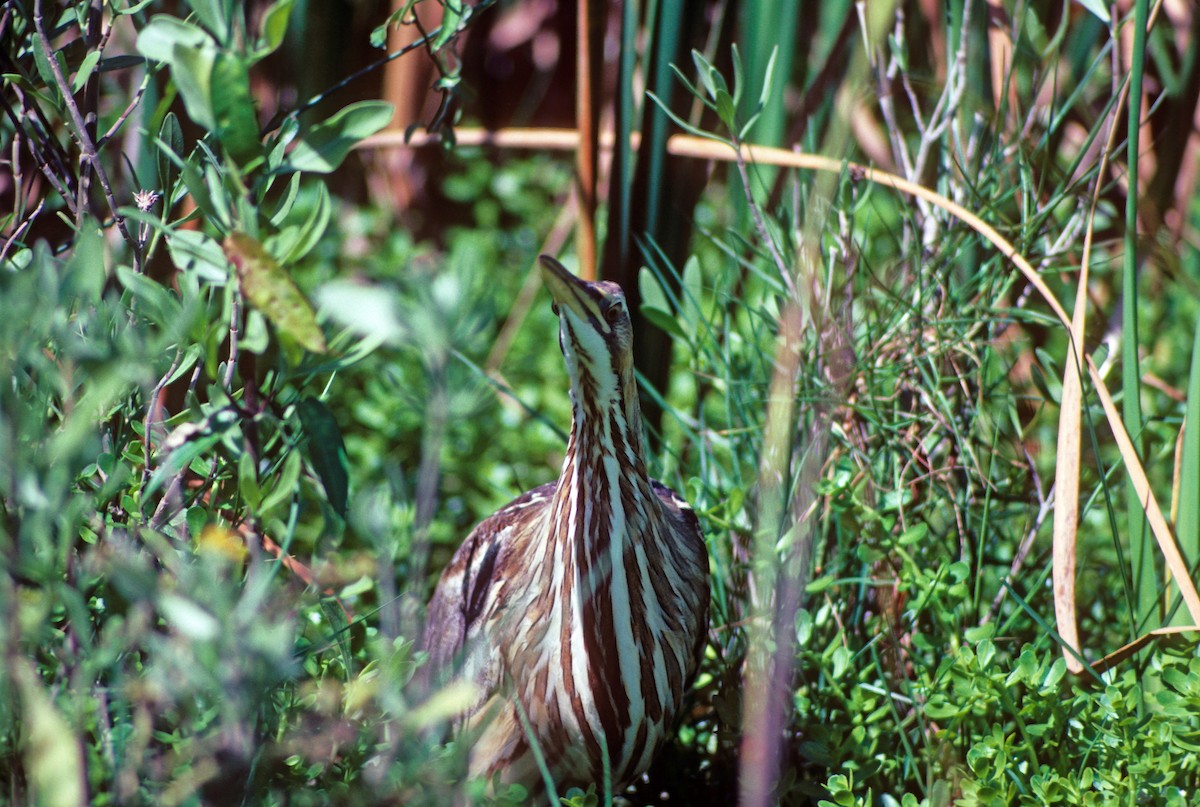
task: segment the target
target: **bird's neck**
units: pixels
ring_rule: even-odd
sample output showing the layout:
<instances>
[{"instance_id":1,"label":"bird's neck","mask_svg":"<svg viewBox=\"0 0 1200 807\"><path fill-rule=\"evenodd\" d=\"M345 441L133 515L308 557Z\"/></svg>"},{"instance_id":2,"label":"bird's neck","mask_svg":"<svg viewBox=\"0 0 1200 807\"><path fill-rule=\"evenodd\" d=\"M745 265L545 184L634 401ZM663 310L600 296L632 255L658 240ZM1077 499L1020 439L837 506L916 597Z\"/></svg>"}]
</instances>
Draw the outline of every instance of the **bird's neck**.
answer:
<instances>
[{"instance_id":1,"label":"bird's neck","mask_svg":"<svg viewBox=\"0 0 1200 807\"><path fill-rule=\"evenodd\" d=\"M567 453L556 491L556 513L571 527L567 532L580 559L586 558L604 565L600 558L610 550L638 541L645 524L652 520L658 505L645 464L641 415L632 379L605 395L593 390L572 389L573 417Z\"/></svg>"}]
</instances>

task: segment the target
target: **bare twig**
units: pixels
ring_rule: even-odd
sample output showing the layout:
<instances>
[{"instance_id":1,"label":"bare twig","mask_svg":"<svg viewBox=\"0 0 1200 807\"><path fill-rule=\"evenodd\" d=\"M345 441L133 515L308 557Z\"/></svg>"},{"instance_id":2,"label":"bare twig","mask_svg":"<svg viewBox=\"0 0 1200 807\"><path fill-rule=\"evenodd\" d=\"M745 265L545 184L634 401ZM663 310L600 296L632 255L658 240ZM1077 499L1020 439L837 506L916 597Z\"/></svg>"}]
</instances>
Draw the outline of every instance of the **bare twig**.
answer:
<instances>
[{"instance_id":1,"label":"bare twig","mask_svg":"<svg viewBox=\"0 0 1200 807\"><path fill-rule=\"evenodd\" d=\"M442 30L440 27L418 38L396 51L392 52L346 77L324 91L313 96L289 112L276 115L261 132L264 136L278 127L282 121L289 117L298 117L306 111L319 104L333 94L359 79L384 66L390 62L419 48L429 48L440 35ZM496 2L496 0L483 0L475 6L466 5L463 9L469 17L476 15ZM465 24L465 18L459 24Z\"/></svg>"},{"instance_id":2,"label":"bare twig","mask_svg":"<svg viewBox=\"0 0 1200 807\"><path fill-rule=\"evenodd\" d=\"M1040 530L1046 519L1054 510L1055 498L1055 489L1053 485L1047 495L1043 496L1039 483L1036 488L1039 501L1038 511L1018 548L1004 582L980 624L987 624L996 618L1012 584L1019 576L1025 561Z\"/></svg>"},{"instance_id":3,"label":"bare twig","mask_svg":"<svg viewBox=\"0 0 1200 807\"><path fill-rule=\"evenodd\" d=\"M114 137L134 110L140 105L142 97L150 81L151 75L148 71L142 81L133 98L121 114L108 130L97 142L97 147L102 148L113 137Z\"/></svg>"},{"instance_id":4,"label":"bare twig","mask_svg":"<svg viewBox=\"0 0 1200 807\"><path fill-rule=\"evenodd\" d=\"M35 0L34 11L34 21L39 41L50 67L74 127L75 140L81 151L81 162L87 165L95 174L101 186L118 230L134 252L134 270L142 272L141 257L136 247L137 242L127 228L124 217L120 213L108 176L99 158L87 125L60 66L46 32L42 6L44 0ZM81 198L77 212L77 217L86 206L86 200ZM86 183L81 176L80 193L82 197L86 190Z\"/></svg>"},{"instance_id":5,"label":"bare twig","mask_svg":"<svg viewBox=\"0 0 1200 807\"><path fill-rule=\"evenodd\" d=\"M43 198L33 210L4 242L3 246L0 250L0 263L3 263L12 245L18 242L24 232L44 209L45 199Z\"/></svg>"},{"instance_id":6,"label":"bare twig","mask_svg":"<svg viewBox=\"0 0 1200 807\"><path fill-rule=\"evenodd\" d=\"M241 296L239 290L233 289L229 333L230 348L222 381L223 388L232 400L232 386L236 370L240 347L239 346ZM204 484L205 489L210 488L215 480L218 469L218 457L213 455Z\"/></svg>"},{"instance_id":7,"label":"bare twig","mask_svg":"<svg viewBox=\"0 0 1200 807\"><path fill-rule=\"evenodd\" d=\"M142 477L142 488L146 485L149 476L151 464L151 455L153 442L151 438L152 429L155 424L155 416L162 408L159 404L159 399L169 380L174 374L182 359L183 353L182 347L177 347L173 360L169 368L158 381L151 392L144 421L143 437L144 449L144 465ZM162 423L166 418L158 417L157 422Z\"/></svg>"},{"instance_id":8,"label":"bare twig","mask_svg":"<svg viewBox=\"0 0 1200 807\"><path fill-rule=\"evenodd\" d=\"M746 198L759 237L764 242L788 292L789 299L798 303L800 299L792 274L766 225L754 196L741 141L735 132L731 136L736 156L735 160Z\"/></svg>"},{"instance_id":9,"label":"bare twig","mask_svg":"<svg viewBox=\"0 0 1200 807\"><path fill-rule=\"evenodd\" d=\"M240 347L239 345L241 303L241 294L236 288L233 292L229 330L230 348L223 381L223 385L226 391L232 393L231 387L238 360Z\"/></svg>"},{"instance_id":10,"label":"bare twig","mask_svg":"<svg viewBox=\"0 0 1200 807\"><path fill-rule=\"evenodd\" d=\"M38 105L27 101L24 93L15 84L9 86L20 102L23 115L18 115L4 94L0 93L0 103L13 124L15 131L34 135L23 138L26 147L43 175L63 200L72 216L75 216L76 202L73 192L69 188L71 173L67 169L59 148L50 149L53 159L42 150L52 145L59 146L58 140L49 134L49 128L44 119ZM29 132L30 129L41 130Z\"/></svg>"},{"instance_id":11,"label":"bare twig","mask_svg":"<svg viewBox=\"0 0 1200 807\"><path fill-rule=\"evenodd\" d=\"M165 488L163 495L155 509L148 523L150 529L158 531L176 515L182 509L182 505L176 505L181 500L182 480L187 471L187 466L178 471Z\"/></svg>"},{"instance_id":12,"label":"bare twig","mask_svg":"<svg viewBox=\"0 0 1200 807\"><path fill-rule=\"evenodd\" d=\"M186 466L178 470L170 482L149 523L152 529L159 529L179 512L182 507L173 505L179 501L182 490L182 482L188 471ZM223 379L223 386L232 396L231 388L239 354L240 312L240 296L235 290L233 299L229 330L230 348ZM209 471L201 489L205 490L212 486L218 467L218 459L214 456L210 464ZM189 389L193 389L198 379L199 365L191 378ZM164 377L169 377L172 371Z\"/></svg>"}]
</instances>

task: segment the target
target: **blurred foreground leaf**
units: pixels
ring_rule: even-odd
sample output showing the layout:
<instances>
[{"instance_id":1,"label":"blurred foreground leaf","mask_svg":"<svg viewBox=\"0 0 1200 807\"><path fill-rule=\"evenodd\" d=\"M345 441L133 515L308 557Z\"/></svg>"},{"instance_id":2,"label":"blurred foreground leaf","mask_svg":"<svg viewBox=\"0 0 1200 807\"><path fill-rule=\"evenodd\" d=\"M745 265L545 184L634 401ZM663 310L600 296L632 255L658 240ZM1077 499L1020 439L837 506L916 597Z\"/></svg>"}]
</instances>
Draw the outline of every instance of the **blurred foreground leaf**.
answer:
<instances>
[{"instance_id":1,"label":"blurred foreground leaf","mask_svg":"<svg viewBox=\"0 0 1200 807\"><path fill-rule=\"evenodd\" d=\"M20 719L24 727L22 741L25 768L30 780L34 803L43 807L75 807L86 803L82 752L79 742L66 721L54 706L36 675L24 659L14 659L12 670L20 695Z\"/></svg>"}]
</instances>

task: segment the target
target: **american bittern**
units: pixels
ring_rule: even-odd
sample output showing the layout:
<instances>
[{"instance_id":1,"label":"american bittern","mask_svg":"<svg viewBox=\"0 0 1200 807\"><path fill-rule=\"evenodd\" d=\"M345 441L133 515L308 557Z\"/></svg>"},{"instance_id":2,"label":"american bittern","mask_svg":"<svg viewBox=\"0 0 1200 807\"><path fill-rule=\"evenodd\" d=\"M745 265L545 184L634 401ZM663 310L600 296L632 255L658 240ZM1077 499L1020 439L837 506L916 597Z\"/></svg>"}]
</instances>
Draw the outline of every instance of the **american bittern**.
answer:
<instances>
[{"instance_id":1,"label":"american bittern","mask_svg":"<svg viewBox=\"0 0 1200 807\"><path fill-rule=\"evenodd\" d=\"M700 658L706 629L709 592L707 553L695 514L684 500L648 475L644 457L642 423L632 363L632 327L622 290L615 283L579 281L551 257L541 257L542 273L559 318L559 342L570 375L573 421L560 479L525 493L476 526L445 569L430 604L424 644L435 672L460 663L460 674L477 685L478 698L462 721L473 740L469 774L520 783L538 793L544 782L535 753L540 754L557 789L607 781L617 786L644 772L671 729Z\"/></svg>"}]
</instances>

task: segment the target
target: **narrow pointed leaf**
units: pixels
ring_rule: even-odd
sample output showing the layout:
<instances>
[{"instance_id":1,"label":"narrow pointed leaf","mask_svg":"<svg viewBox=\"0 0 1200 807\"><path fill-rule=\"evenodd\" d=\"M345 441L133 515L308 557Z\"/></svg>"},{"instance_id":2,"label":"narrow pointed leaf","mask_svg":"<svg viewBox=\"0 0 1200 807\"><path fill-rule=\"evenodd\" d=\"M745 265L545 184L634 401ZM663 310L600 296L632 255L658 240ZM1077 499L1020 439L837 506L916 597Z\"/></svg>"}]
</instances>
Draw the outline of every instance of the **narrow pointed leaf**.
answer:
<instances>
[{"instance_id":1,"label":"narrow pointed leaf","mask_svg":"<svg viewBox=\"0 0 1200 807\"><path fill-rule=\"evenodd\" d=\"M345 517L348 507L348 477L345 451L341 433L333 414L323 402L313 397L306 397L299 402L297 410L306 438L305 449L315 472L322 483L329 503L338 514Z\"/></svg>"}]
</instances>

